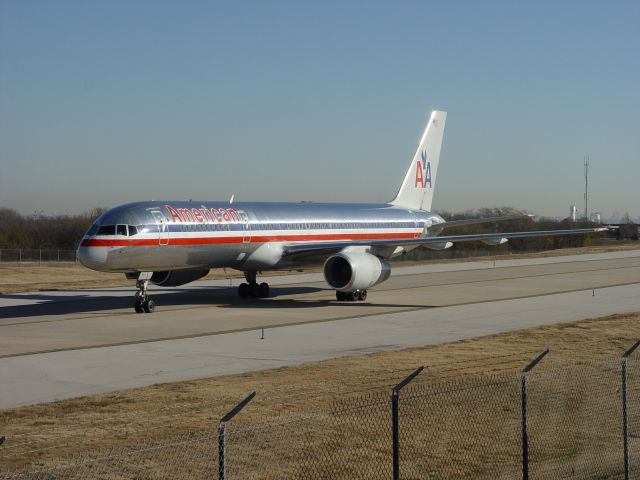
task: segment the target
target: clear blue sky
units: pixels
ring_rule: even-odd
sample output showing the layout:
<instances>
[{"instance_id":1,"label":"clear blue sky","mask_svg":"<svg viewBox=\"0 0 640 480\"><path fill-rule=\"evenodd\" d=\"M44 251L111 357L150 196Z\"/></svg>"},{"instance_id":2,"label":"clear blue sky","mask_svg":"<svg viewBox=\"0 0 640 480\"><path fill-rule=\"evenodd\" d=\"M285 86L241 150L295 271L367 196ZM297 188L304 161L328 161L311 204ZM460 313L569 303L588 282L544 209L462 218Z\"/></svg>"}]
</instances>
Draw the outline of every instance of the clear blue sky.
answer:
<instances>
[{"instance_id":1,"label":"clear blue sky","mask_svg":"<svg viewBox=\"0 0 640 480\"><path fill-rule=\"evenodd\" d=\"M591 155L591 205L606 217L617 211L640 218L640 2L566 1L515 2L511 1L292 2L276 1L66 1L0 0L0 205L24 212L70 213L142 199L224 199L233 194L240 200L388 201L395 194L432 107L449 111L433 207L450 210L507 205L550 216L566 216L570 203L583 208L582 156Z\"/></svg>"}]
</instances>

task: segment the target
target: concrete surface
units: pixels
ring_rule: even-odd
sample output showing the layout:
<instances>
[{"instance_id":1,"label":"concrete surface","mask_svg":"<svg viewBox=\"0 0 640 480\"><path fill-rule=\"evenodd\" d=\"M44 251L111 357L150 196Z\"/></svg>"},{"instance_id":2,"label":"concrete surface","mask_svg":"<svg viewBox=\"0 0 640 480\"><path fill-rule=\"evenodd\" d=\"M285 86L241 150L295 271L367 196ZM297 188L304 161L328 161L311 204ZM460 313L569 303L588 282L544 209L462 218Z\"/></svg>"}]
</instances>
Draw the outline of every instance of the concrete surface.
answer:
<instances>
[{"instance_id":1,"label":"concrete surface","mask_svg":"<svg viewBox=\"0 0 640 480\"><path fill-rule=\"evenodd\" d=\"M152 315L131 314L131 290L122 289L24 294L0 298L0 350L1 408L166 382L278 367L347 355L438 343L538 325L570 321L616 313L640 311L640 251L547 259L509 260L494 262L469 262L399 268L389 281L370 291L369 301L363 304L338 303L315 274L269 278L276 298L260 301L242 301L222 282L203 282L157 295L158 311ZM48 353L30 353L57 349L62 350ZM265 340L259 337L264 326Z\"/></svg>"}]
</instances>

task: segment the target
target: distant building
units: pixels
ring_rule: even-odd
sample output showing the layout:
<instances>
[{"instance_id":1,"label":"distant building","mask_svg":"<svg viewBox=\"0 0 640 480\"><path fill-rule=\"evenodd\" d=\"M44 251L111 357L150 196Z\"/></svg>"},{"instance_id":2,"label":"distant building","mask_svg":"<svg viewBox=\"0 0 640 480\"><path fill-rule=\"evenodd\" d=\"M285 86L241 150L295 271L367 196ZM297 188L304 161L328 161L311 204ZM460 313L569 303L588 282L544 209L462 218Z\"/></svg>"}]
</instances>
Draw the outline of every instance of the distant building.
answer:
<instances>
[{"instance_id":1,"label":"distant building","mask_svg":"<svg viewBox=\"0 0 640 480\"><path fill-rule=\"evenodd\" d=\"M601 222L601 213L599 212L593 212L591 216L591 220L593 223L600 224Z\"/></svg>"},{"instance_id":2,"label":"distant building","mask_svg":"<svg viewBox=\"0 0 640 480\"><path fill-rule=\"evenodd\" d=\"M571 205L570 208L569 218L572 222L576 222L577 220L577 208L575 205Z\"/></svg>"}]
</instances>

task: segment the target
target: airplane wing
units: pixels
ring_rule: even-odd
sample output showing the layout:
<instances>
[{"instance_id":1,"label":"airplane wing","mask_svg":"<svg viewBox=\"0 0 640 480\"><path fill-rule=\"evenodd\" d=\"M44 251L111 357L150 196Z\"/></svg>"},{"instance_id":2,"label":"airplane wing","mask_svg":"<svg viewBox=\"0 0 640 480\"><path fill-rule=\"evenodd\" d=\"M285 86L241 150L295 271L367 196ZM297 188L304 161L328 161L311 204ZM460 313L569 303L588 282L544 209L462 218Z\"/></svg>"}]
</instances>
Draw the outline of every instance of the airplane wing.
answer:
<instances>
[{"instance_id":1,"label":"airplane wing","mask_svg":"<svg viewBox=\"0 0 640 480\"><path fill-rule=\"evenodd\" d=\"M518 232L511 232L479 234L421 237L406 239L357 240L348 240L321 242L294 243L283 246L283 256L310 253L330 253L351 246L366 246L370 247L379 246L414 246L434 244L444 247L448 243L452 243L475 241L482 241L493 244L505 243L503 239L536 237L594 233L608 231L607 227L561 230Z\"/></svg>"}]
</instances>

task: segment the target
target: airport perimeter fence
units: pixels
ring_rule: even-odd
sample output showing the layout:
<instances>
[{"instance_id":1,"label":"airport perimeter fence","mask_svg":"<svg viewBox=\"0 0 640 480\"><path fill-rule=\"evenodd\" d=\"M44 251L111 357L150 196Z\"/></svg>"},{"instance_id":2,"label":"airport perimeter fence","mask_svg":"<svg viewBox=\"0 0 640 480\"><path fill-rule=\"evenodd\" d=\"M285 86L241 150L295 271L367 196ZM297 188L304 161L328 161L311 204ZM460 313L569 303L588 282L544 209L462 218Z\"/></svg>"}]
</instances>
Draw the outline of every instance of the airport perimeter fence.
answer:
<instances>
[{"instance_id":1,"label":"airport perimeter fence","mask_svg":"<svg viewBox=\"0 0 640 480\"><path fill-rule=\"evenodd\" d=\"M62 249L14 249L0 248L0 263L34 263L41 264L47 262L78 262L76 250Z\"/></svg>"},{"instance_id":2,"label":"airport perimeter fence","mask_svg":"<svg viewBox=\"0 0 640 480\"><path fill-rule=\"evenodd\" d=\"M557 365L545 351L519 372L433 378L419 370L391 390L345 398L311 412L282 415L268 421L250 420L251 396L229 412L219 424L213 420L190 434L137 442L135 446L117 447L93 456L52 460L44 454L35 456L30 467L0 473L1 479L226 479L452 479L640 479L640 356L632 355L636 345L622 358ZM9 439L0 449L0 466L3 461L3 448L11 443Z\"/></svg>"}]
</instances>

